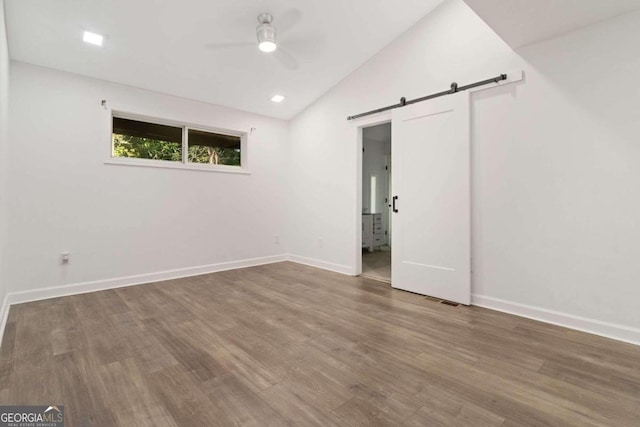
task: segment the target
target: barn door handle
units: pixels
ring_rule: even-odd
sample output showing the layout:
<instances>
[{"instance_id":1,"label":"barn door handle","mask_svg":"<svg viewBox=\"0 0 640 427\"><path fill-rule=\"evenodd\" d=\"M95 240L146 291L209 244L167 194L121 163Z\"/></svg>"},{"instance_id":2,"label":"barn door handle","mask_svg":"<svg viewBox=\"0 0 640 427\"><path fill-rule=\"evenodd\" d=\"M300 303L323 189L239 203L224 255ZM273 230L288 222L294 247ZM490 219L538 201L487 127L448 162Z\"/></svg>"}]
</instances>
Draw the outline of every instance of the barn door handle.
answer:
<instances>
[{"instance_id":1,"label":"barn door handle","mask_svg":"<svg viewBox=\"0 0 640 427\"><path fill-rule=\"evenodd\" d=\"M396 207L396 201L398 200L398 196L394 196L392 199L392 209L394 213L398 213L398 209Z\"/></svg>"}]
</instances>

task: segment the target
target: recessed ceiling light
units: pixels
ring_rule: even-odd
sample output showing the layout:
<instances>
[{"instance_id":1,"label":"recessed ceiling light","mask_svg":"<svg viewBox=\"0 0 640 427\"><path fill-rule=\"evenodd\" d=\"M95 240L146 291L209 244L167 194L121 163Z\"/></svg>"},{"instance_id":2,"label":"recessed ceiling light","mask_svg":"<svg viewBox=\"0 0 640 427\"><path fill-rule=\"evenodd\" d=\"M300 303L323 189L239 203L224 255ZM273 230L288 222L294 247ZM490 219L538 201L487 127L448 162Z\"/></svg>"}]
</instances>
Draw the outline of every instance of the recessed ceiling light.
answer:
<instances>
[{"instance_id":1,"label":"recessed ceiling light","mask_svg":"<svg viewBox=\"0 0 640 427\"><path fill-rule=\"evenodd\" d=\"M84 42L99 46L102 46L103 42L103 36L99 34L94 33L87 31L85 31L83 35L83 40Z\"/></svg>"},{"instance_id":2,"label":"recessed ceiling light","mask_svg":"<svg viewBox=\"0 0 640 427\"><path fill-rule=\"evenodd\" d=\"M272 102L278 103L282 102L285 98L283 95L274 95L271 99Z\"/></svg>"}]
</instances>

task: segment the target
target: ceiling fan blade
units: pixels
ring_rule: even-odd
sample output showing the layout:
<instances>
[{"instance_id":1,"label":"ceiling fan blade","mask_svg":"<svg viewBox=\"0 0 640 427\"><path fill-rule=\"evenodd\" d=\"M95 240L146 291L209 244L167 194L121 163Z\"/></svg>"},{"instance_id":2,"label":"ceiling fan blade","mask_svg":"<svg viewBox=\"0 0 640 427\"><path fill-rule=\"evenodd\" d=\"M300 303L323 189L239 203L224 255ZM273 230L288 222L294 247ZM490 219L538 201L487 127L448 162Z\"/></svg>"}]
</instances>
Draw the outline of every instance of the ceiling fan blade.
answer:
<instances>
[{"instance_id":1,"label":"ceiling fan blade","mask_svg":"<svg viewBox=\"0 0 640 427\"><path fill-rule=\"evenodd\" d=\"M277 50L273 52L275 59L282 65L286 68L290 70L297 70L299 67L298 62L292 54L285 49L280 46L279 45Z\"/></svg>"},{"instance_id":2,"label":"ceiling fan blade","mask_svg":"<svg viewBox=\"0 0 640 427\"><path fill-rule=\"evenodd\" d=\"M230 42L226 43L209 43L204 45L208 49L216 50L227 49L242 48L251 46L255 46L257 44L254 42Z\"/></svg>"},{"instance_id":3,"label":"ceiling fan blade","mask_svg":"<svg viewBox=\"0 0 640 427\"><path fill-rule=\"evenodd\" d=\"M280 45L285 45L287 49L296 53L298 57L304 60L316 57L325 50L326 42L326 34L318 33L311 33L297 36L283 37Z\"/></svg>"},{"instance_id":4,"label":"ceiling fan blade","mask_svg":"<svg viewBox=\"0 0 640 427\"><path fill-rule=\"evenodd\" d=\"M278 33L283 34L287 32L296 26L300 21L302 17L302 13L299 9L291 8L278 15L275 20L274 23L278 31Z\"/></svg>"}]
</instances>

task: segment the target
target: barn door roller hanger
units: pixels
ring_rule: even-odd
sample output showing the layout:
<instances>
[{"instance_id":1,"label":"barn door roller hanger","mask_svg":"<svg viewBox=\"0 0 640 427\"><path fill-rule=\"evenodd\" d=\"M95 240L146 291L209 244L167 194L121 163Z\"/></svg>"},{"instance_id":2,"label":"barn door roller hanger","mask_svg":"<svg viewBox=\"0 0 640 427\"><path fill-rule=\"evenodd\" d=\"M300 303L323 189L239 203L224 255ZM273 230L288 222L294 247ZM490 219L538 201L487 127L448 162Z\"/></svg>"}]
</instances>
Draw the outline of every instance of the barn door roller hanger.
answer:
<instances>
[{"instance_id":1,"label":"barn door roller hanger","mask_svg":"<svg viewBox=\"0 0 640 427\"><path fill-rule=\"evenodd\" d=\"M498 83L502 81L507 80L508 76L507 74L501 74L498 76L459 87L456 82L451 83L449 90L444 91L407 101L405 97L401 98L399 103L347 117L347 120L354 120L366 116L394 109L421 102L439 97L453 94L477 87L493 83Z\"/></svg>"}]
</instances>

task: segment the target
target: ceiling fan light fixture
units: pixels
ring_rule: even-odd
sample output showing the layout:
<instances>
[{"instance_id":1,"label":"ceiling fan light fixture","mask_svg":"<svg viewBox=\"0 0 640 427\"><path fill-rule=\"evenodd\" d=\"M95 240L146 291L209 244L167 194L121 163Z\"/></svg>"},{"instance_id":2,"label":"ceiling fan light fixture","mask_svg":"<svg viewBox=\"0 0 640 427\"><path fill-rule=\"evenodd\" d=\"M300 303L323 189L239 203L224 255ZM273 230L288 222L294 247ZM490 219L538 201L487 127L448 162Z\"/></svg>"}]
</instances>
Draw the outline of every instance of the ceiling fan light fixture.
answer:
<instances>
[{"instance_id":1,"label":"ceiling fan light fixture","mask_svg":"<svg viewBox=\"0 0 640 427\"><path fill-rule=\"evenodd\" d=\"M276 36L276 30L272 23L273 19L272 15L268 13L264 13L258 16L259 25L256 29L256 33L258 42L258 46L261 51L266 52L272 52L277 49Z\"/></svg>"},{"instance_id":2,"label":"ceiling fan light fixture","mask_svg":"<svg viewBox=\"0 0 640 427\"><path fill-rule=\"evenodd\" d=\"M267 53L275 51L277 49L277 45L275 42L269 41L262 41L264 42L260 42L258 48L262 51Z\"/></svg>"}]
</instances>

